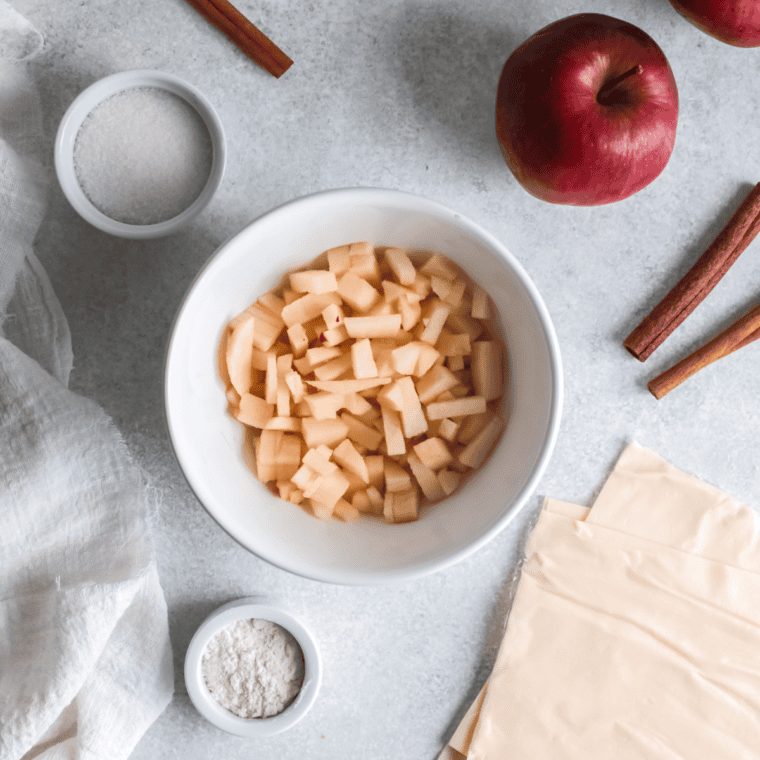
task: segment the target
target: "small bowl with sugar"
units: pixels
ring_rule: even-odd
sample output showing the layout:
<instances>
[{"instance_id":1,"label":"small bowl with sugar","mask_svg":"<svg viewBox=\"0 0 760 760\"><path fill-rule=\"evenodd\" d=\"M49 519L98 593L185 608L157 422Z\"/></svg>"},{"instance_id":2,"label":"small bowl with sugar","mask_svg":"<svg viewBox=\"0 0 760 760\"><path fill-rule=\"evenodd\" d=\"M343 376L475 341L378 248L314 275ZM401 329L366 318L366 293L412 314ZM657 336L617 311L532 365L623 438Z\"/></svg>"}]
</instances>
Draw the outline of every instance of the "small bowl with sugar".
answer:
<instances>
[{"instance_id":1,"label":"small bowl with sugar","mask_svg":"<svg viewBox=\"0 0 760 760\"><path fill-rule=\"evenodd\" d=\"M218 728L234 735L249 738L272 736L290 728L302 719L314 704L321 684L321 658L314 638L307 628L292 614L276 603L258 597L249 597L232 601L221 606L205 619L192 638L185 657L184 673L187 690L192 702L201 715Z\"/></svg>"},{"instance_id":2,"label":"small bowl with sugar","mask_svg":"<svg viewBox=\"0 0 760 760\"><path fill-rule=\"evenodd\" d=\"M197 88L175 75L155 70L132 70L111 75L97 81L79 94L64 114L55 139L55 169L63 192L74 209L91 225L114 236L133 239L150 239L174 233L189 223L206 207L221 183L226 163L226 140L221 122L211 103Z\"/></svg>"}]
</instances>

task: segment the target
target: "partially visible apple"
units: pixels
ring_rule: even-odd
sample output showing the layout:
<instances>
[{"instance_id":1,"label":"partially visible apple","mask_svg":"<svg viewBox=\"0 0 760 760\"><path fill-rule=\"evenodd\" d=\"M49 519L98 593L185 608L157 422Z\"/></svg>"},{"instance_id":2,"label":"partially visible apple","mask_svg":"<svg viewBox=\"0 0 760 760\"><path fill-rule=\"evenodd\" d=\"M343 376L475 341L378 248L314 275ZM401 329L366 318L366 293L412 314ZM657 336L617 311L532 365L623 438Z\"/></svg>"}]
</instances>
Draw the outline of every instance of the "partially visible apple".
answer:
<instances>
[{"instance_id":1,"label":"partially visible apple","mask_svg":"<svg viewBox=\"0 0 760 760\"><path fill-rule=\"evenodd\" d=\"M726 43L740 47L760 47L760 0L669 0L674 8L689 21L704 32Z\"/></svg>"},{"instance_id":2,"label":"partially visible apple","mask_svg":"<svg viewBox=\"0 0 760 760\"><path fill-rule=\"evenodd\" d=\"M496 110L496 132L504 157L513 174L528 192L547 202L587 206L617 202L639 191L654 180L665 168L674 147L678 115L678 95L673 73L663 52L646 33L629 23L602 14L580 14L559 20L537 32L512 53L504 65L498 87Z\"/></svg>"}]
</instances>

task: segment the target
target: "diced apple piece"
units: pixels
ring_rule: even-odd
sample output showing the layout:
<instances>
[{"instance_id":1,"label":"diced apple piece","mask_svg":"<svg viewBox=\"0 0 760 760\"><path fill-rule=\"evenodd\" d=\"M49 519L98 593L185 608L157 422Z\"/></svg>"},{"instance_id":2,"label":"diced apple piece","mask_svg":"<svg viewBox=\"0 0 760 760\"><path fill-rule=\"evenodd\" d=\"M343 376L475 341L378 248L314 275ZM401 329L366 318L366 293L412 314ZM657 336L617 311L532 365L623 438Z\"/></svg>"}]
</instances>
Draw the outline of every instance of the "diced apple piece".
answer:
<instances>
[{"instance_id":1,"label":"diced apple piece","mask_svg":"<svg viewBox=\"0 0 760 760\"><path fill-rule=\"evenodd\" d=\"M292 370L285 374L284 379L289 389L295 403L302 401L306 393L306 388L301 376L296 370Z\"/></svg>"},{"instance_id":2,"label":"diced apple piece","mask_svg":"<svg viewBox=\"0 0 760 760\"><path fill-rule=\"evenodd\" d=\"M267 353L267 366L265 384L265 399L268 403L277 404L277 388L278 384L277 365L277 358L274 352Z\"/></svg>"},{"instance_id":3,"label":"diced apple piece","mask_svg":"<svg viewBox=\"0 0 760 760\"><path fill-rule=\"evenodd\" d=\"M402 387L396 381L384 387L377 396L377 400L381 407L387 407L400 413L404 407L404 397Z\"/></svg>"},{"instance_id":4,"label":"diced apple piece","mask_svg":"<svg viewBox=\"0 0 760 760\"><path fill-rule=\"evenodd\" d=\"M331 461L332 452L328 447L320 446L317 448L310 448L303 456L303 464L307 466L318 474L323 476L331 474L338 471L338 465Z\"/></svg>"},{"instance_id":5,"label":"diced apple piece","mask_svg":"<svg viewBox=\"0 0 760 760\"><path fill-rule=\"evenodd\" d=\"M461 480L461 474L447 469L442 469L437 475L441 487L446 495L447 496L451 495L457 488Z\"/></svg>"},{"instance_id":6,"label":"diced apple piece","mask_svg":"<svg viewBox=\"0 0 760 760\"><path fill-rule=\"evenodd\" d=\"M398 375L393 368L392 363L392 355L393 348L389 347L387 348L373 348L373 355L375 360L378 373L378 376L385 377L395 377Z\"/></svg>"},{"instance_id":7,"label":"diced apple piece","mask_svg":"<svg viewBox=\"0 0 760 760\"><path fill-rule=\"evenodd\" d=\"M333 514L333 508L319 502L313 499L309 500L312 512L316 518L323 521L327 521L331 519Z\"/></svg>"},{"instance_id":8,"label":"diced apple piece","mask_svg":"<svg viewBox=\"0 0 760 760\"><path fill-rule=\"evenodd\" d=\"M333 328L324 330L320 335L320 340L322 340L325 346L336 346L344 342L350 338L344 324L340 324Z\"/></svg>"},{"instance_id":9,"label":"diced apple piece","mask_svg":"<svg viewBox=\"0 0 760 760\"><path fill-rule=\"evenodd\" d=\"M401 417L404 435L407 439L426 433L428 428L428 423L419 400L413 380L409 377L403 377L395 382L400 386L403 399L403 406L401 412Z\"/></svg>"},{"instance_id":10,"label":"diced apple piece","mask_svg":"<svg viewBox=\"0 0 760 760\"><path fill-rule=\"evenodd\" d=\"M369 476L366 464L361 456L356 450L350 440L345 439L336 447L333 453L334 460L342 467L358 476L365 484L369 484Z\"/></svg>"},{"instance_id":11,"label":"diced apple piece","mask_svg":"<svg viewBox=\"0 0 760 760\"><path fill-rule=\"evenodd\" d=\"M278 479L277 464L277 455L284 433L280 431L263 430L259 439L259 443L257 447L256 456L257 473L259 480L266 483Z\"/></svg>"},{"instance_id":12,"label":"diced apple piece","mask_svg":"<svg viewBox=\"0 0 760 760\"><path fill-rule=\"evenodd\" d=\"M237 411L239 406L241 397L233 387L229 386L225 393L230 409Z\"/></svg>"},{"instance_id":13,"label":"diced apple piece","mask_svg":"<svg viewBox=\"0 0 760 760\"><path fill-rule=\"evenodd\" d=\"M299 299L300 295L288 288L284 288L282 295L282 298L286 306L290 304Z\"/></svg>"},{"instance_id":14,"label":"diced apple piece","mask_svg":"<svg viewBox=\"0 0 760 760\"><path fill-rule=\"evenodd\" d=\"M390 314L397 313L393 304L383 300L376 303L372 308L363 313L363 316L386 316Z\"/></svg>"},{"instance_id":15,"label":"diced apple piece","mask_svg":"<svg viewBox=\"0 0 760 760\"><path fill-rule=\"evenodd\" d=\"M391 280L382 280L381 285L383 292L385 301L389 303L394 303L401 300L410 300L418 303L422 298L419 294L412 290L396 283Z\"/></svg>"},{"instance_id":16,"label":"diced apple piece","mask_svg":"<svg viewBox=\"0 0 760 760\"><path fill-rule=\"evenodd\" d=\"M391 378L379 378L334 380L330 381L314 380L306 380L307 384L320 390L336 393L344 395L358 393L373 388L391 383Z\"/></svg>"},{"instance_id":17,"label":"diced apple piece","mask_svg":"<svg viewBox=\"0 0 760 760\"><path fill-rule=\"evenodd\" d=\"M418 493L415 486L406 491L393 494L392 509L394 523L401 523L414 521L418 519L418 510L419 502Z\"/></svg>"},{"instance_id":18,"label":"diced apple piece","mask_svg":"<svg viewBox=\"0 0 760 760\"><path fill-rule=\"evenodd\" d=\"M472 346L471 367L472 379L475 393L490 401L499 398L503 392L503 377L501 344L496 341L476 341Z\"/></svg>"},{"instance_id":19,"label":"diced apple piece","mask_svg":"<svg viewBox=\"0 0 760 760\"><path fill-rule=\"evenodd\" d=\"M384 480L384 457L381 455L373 455L365 457L365 462L367 465L368 472L371 486L381 486Z\"/></svg>"},{"instance_id":20,"label":"diced apple piece","mask_svg":"<svg viewBox=\"0 0 760 760\"><path fill-rule=\"evenodd\" d=\"M273 416L274 406L266 402L257 396L245 392L240 398L240 404L235 416L241 422L252 427L263 429Z\"/></svg>"},{"instance_id":21,"label":"diced apple piece","mask_svg":"<svg viewBox=\"0 0 760 760\"><path fill-rule=\"evenodd\" d=\"M314 293L319 294L337 291L337 280L335 274L331 272L323 270L307 270L305 271L294 272L290 274L290 285L292 290L301 293Z\"/></svg>"},{"instance_id":22,"label":"diced apple piece","mask_svg":"<svg viewBox=\"0 0 760 760\"><path fill-rule=\"evenodd\" d=\"M277 480L286 480L291 478L298 471L300 463L301 447L301 436L284 434L280 441L276 457Z\"/></svg>"},{"instance_id":23,"label":"diced apple piece","mask_svg":"<svg viewBox=\"0 0 760 760\"><path fill-rule=\"evenodd\" d=\"M346 303L354 310L360 312L367 312L374 304L380 300L380 293L366 281L352 271L349 271L341 276L338 282L337 292Z\"/></svg>"},{"instance_id":24,"label":"diced apple piece","mask_svg":"<svg viewBox=\"0 0 760 760\"><path fill-rule=\"evenodd\" d=\"M413 449L415 453L422 463L432 470L438 470L446 466L451 462L453 458L445 442L440 437L431 437L415 445Z\"/></svg>"},{"instance_id":25,"label":"diced apple piece","mask_svg":"<svg viewBox=\"0 0 760 760\"><path fill-rule=\"evenodd\" d=\"M304 492L306 496L328 507L333 508L336 503L345 493L349 486L347 479L338 471L326 476L321 476L321 480L310 494L309 489Z\"/></svg>"},{"instance_id":26,"label":"diced apple piece","mask_svg":"<svg viewBox=\"0 0 760 760\"><path fill-rule=\"evenodd\" d=\"M285 305L285 301L271 292L267 292L257 299L258 304L272 313L281 320L281 312Z\"/></svg>"},{"instance_id":27,"label":"diced apple piece","mask_svg":"<svg viewBox=\"0 0 760 760\"><path fill-rule=\"evenodd\" d=\"M444 418L439 421L437 431L439 436L452 444L456 439L457 435L462 423L448 418ZM466 418L471 420L471 417Z\"/></svg>"},{"instance_id":28,"label":"diced apple piece","mask_svg":"<svg viewBox=\"0 0 760 760\"><path fill-rule=\"evenodd\" d=\"M374 359L371 345L369 339L365 339L357 340L351 347L351 357L354 376L358 379L375 378L378 376L377 369Z\"/></svg>"},{"instance_id":29,"label":"diced apple piece","mask_svg":"<svg viewBox=\"0 0 760 760\"><path fill-rule=\"evenodd\" d=\"M480 319L484 320L490 318L490 307L488 294L483 288L476 284L474 284L472 301L471 316L476 319Z\"/></svg>"},{"instance_id":30,"label":"diced apple piece","mask_svg":"<svg viewBox=\"0 0 760 760\"><path fill-rule=\"evenodd\" d=\"M383 462L384 466L384 479L386 492L398 492L408 490L412 485L411 476L404 468L394 461L388 458L384 458Z\"/></svg>"},{"instance_id":31,"label":"diced apple piece","mask_svg":"<svg viewBox=\"0 0 760 760\"><path fill-rule=\"evenodd\" d=\"M374 252L374 247L368 243L361 243L359 244L352 244L350 250L350 263L349 270L372 284L379 284L380 278L380 272L377 258Z\"/></svg>"},{"instance_id":32,"label":"diced apple piece","mask_svg":"<svg viewBox=\"0 0 760 760\"><path fill-rule=\"evenodd\" d=\"M420 335L420 340L435 346L442 329L451 310L451 306L437 299L433 304L426 324Z\"/></svg>"},{"instance_id":33,"label":"diced apple piece","mask_svg":"<svg viewBox=\"0 0 760 760\"><path fill-rule=\"evenodd\" d=\"M294 324L286 330L290 344L293 350L294 356L299 357L303 356L308 347L309 341L305 331L303 325L299 324Z\"/></svg>"},{"instance_id":34,"label":"diced apple piece","mask_svg":"<svg viewBox=\"0 0 760 760\"><path fill-rule=\"evenodd\" d=\"M304 494L302 490L295 488L290 492L288 500L295 505L298 505L302 503L304 499Z\"/></svg>"},{"instance_id":35,"label":"diced apple piece","mask_svg":"<svg viewBox=\"0 0 760 760\"><path fill-rule=\"evenodd\" d=\"M383 508L382 513L384 518L387 523L394 523L393 513L394 493L386 490L383 499Z\"/></svg>"},{"instance_id":36,"label":"diced apple piece","mask_svg":"<svg viewBox=\"0 0 760 760\"><path fill-rule=\"evenodd\" d=\"M433 402L427 405L425 410L429 420L478 414L485 412L487 408L485 399L481 396L471 396L447 401L437 402Z\"/></svg>"},{"instance_id":37,"label":"diced apple piece","mask_svg":"<svg viewBox=\"0 0 760 760\"><path fill-rule=\"evenodd\" d=\"M350 337L357 339L366 338L394 337L401 329L401 316L397 314L392 314L388 315L384 315L360 317L347 317L344 323Z\"/></svg>"},{"instance_id":38,"label":"diced apple piece","mask_svg":"<svg viewBox=\"0 0 760 760\"><path fill-rule=\"evenodd\" d=\"M441 394L458 384L458 380L452 372L442 365L435 365L417 381L416 386L418 395L422 404L429 404Z\"/></svg>"},{"instance_id":39,"label":"diced apple piece","mask_svg":"<svg viewBox=\"0 0 760 760\"><path fill-rule=\"evenodd\" d=\"M382 406L381 410L385 440L388 456L394 456L406 453L406 446L400 417L398 412L386 406Z\"/></svg>"},{"instance_id":40,"label":"diced apple piece","mask_svg":"<svg viewBox=\"0 0 760 760\"><path fill-rule=\"evenodd\" d=\"M408 287L422 298L426 298L431 290L430 279L419 271L417 271L414 282Z\"/></svg>"},{"instance_id":41,"label":"diced apple piece","mask_svg":"<svg viewBox=\"0 0 760 760\"><path fill-rule=\"evenodd\" d=\"M480 414L469 416L463 420L459 431L457 435L457 441L464 444L470 443L486 425L490 419L493 413L489 410Z\"/></svg>"},{"instance_id":42,"label":"diced apple piece","mask_svg":"<svg viewBox=\"0 0 760 760\"><path fill-rule=\"evenodd\" d=\"M252 383L252 357L254 349L253 340L255 321L253 317L248 316L246 319L240 320L227 336L226 361L227 372L232 385L241 396L249 391Z\"/></svg>"},{"instance_id":43,"label":"diced apple piece","mask_svg":"<svg viewBox=\"0 0 760 760\"><path fill-rule=\"evenodd\" d=\"M372 514L382 514L383 508L383 497L379 491L375 486L370 486L366 491L370 506L370 510Z\"/></svg>"},{"instance_id":44,"label":"diced apple piece","mask_svg":"<svg viewBox=\"0 0 760 760\"><path fill-rule=\"evenodd\" d=\"M416 270L405 250L393 247L385 250L384 259L401 285L410 285L415 282Z\"/></svg>"},{"instance_id":45,"label":"diced apple piece","mask_svg":"<svg viewBox=\"0 0 760 760\"><path fill-rule=\"evenodd\" d=\"M273 417L265 423L264 429L273 430L280 430L286 432L300 432L301 428L301 419L298 417Z\"/></svg>"},{"instance_id":46,"label":"diced apple piece","mask_svg":"<svg viewBox=\"0 0 760 760\"><path fill-rule=\"evenodd\" d=\"M471 354L471 345L469 335L465 333L457 334L451 333L447 331L443 331L435 345L436 348L444 357L463 356Z\"/></svg>"},{"instance_id":47,"label":"diced apple piece","mask_svg":"<svg viewBox=\"0 0 760 760\"><path fill-rule=\"evenodd\" d=\"M314 368L314 374L319 381L328 381L337 379L351 371L351 359L350 354L346 353L329 362Z\"/></svg>"},{"instance_id":48,"label":"diced apple piece","mask_svg":"<svg viewBox=\"0 0 760 760\"><path fill-rule=\"evenodd\" d=\"M334 447L347 437L348 429L345 423L340 420L317 420L307 417L303 417L301 425L301 430L304 440L308 448L314 448L322 444L330 447Z\"/></svg>"},{"instance_id":49,"label":"diced apple piece","mask_svg":"<svg viewBox=\"0 0 760 760\"><path fill-rule=\"evenodd\" d=\"M263 351L267 351L274 345L283 329L282 325L276 325L263 319L256 317L254 321L253 345Z\"/></svg>"},{"instance_id":50,"label":"diced apple piece","mask_svg":"<svg viewBox=\"0 0 760 760\"><path fill-rule=\"evenodd\" d=\"M348 431L348 438L372 451L376 451L382 439L382 434L374 428L366 424L355 417L351 414L345 412L340 415L340 419L347 425Z\"/></svg>"},{"instance_id":51,"label":"diced apple piece","mask_svg":"<svg viewBox=\"0 0 760 760\"><path fill-rule=\"evenodd\" d=\"M400 298L397 303L398 310L402 320L402 329L405 331L411 331L418 323L421 317L422 310L419 302L406 298Z\"/></svg>"},{"instance_id":52,"label":"diced apple piece","mask_svg":"<svg viewBox=\"0 0 760 760\"><path fill-rule=\"evenodd\" d=\"M445 257L439 254L435 253L419 268L419 271L426 275L431 276L435 275L452 282L458 277L458 272L454 264Z\"/></svg>"},{"instance_id":53,"label":"diced apple piece","mask_svg":"<svg viewBox=\"0 0 760 760\"><path fill-rule=\"evenodd\" d=\"M331 304L341 304L341 298L337 293L331 292L330 293L316 294L310 293L303 296L284 308L281 315L284 322L287 327L291 326L298 323L303 324L319 317L324 309Z\"/></svg>"},{"instance_id":54,"label":"diced apple piece","mask_svg":"<svg viewBox=\"0 0 760 760\"><path fill-rule=\"evenodd\" d=\"M420 351L419 346L421 342L413 341L405 345L391 351L391 364L394 370L400 374L407 375L411 375L415 373L417 368Z\"/></svg>"},{"instance_id":55,"label":"diced apple piece","mask_svg":"<svg viewBox=\"0 0 760 760\"><path fill-rule=\"evenodd\" d=\"M342 473L349 483L349 487L343 497L350 500L350 497L357 491L366 489L368 484L362 480L359 476L347 469L341 468Z\"/></svg>"},{"instance_id":56,"label":"diced apple piece","mask_svg":"<svg viewBox=\"0 0 760 760\"><path fill-rule=\"evenodd\" d=\"M350 263L349 245L342 245L325 251L327 259L329 271L338 276L342 274L348 270Z\"/></svg>"},{"instance_id":57,"label":"diced apple piece","mask_svg":"<svg viewBox=\"0 0 760 760\"><path fill-rule=\"evenodd\" d=\"M447 357L446 362L446 367L453 372L462 370L465 366L464 357L463 355L456 355Z\"/></svg>"},{"instance_id":58,"label":"diced apple piece","mask_svg":"<svg viewBox=\"0 0 760 760\"><path fill-rule=\"evenodd\" d=\"M290 494L291 494L295 487L291 480L287 480L276 481L276 495L280 498L284 500L289 501Z\"/></svg>"},{"instance_id":59,"label":"diced apple piece","mask_svg":"<svg viewBox=\"0 0 760 760\"><path fill-rule=\"evenodd\" d=\"M352 496L351 504L359 513L369 513L371 510L371 506L369 497L367 494L366 490L356 491Z\"/></svg>"},{"instance_id":60,"label":"diced apple piece","mask_svg":"<svg viewBox=\"0 0 760 760\"><path fill-rule=\"evenodd\" d=\"M309 487L310 483L320 476L317 472L304 463L291 478L291 482L299 489L302 491Z\"/></svg>"},{"instance_id":61,"label":"diced apple piece","mask_svg":"<svg viewBox=\"0 0 760 760\"><path fill-rule=\"evenodd\" d=\"M306 395L304 399L308 406L312 417L316 420L335 420L337 417L337 412L344 407L344 397L340 394L336 394L325 391Z\"/></svg>"},{"instance_id":62,"label":"diced apple piece","mask_svg":"<svg viewBox=\"0 0 760 760\"><path fill-rule=\"evenodd\" d=\"M344 322L345 315L341 307L335 304L331 304L322 311L322 317L325 324L325 328L329 330L338 326Z\"/></svg>"},{"instance_id":63,"label":"diced apple piece","mask_svg":"<svg viewBox=\"0 0 760 760\"><path fill-rule=\"evenodd\" d=\"M426 374L438 361L441 355L438 350L429 344L421 341L416 342L419 348L419 353L417 366L413 374L416 377L420 377Z\"/></svg>"},{"instance_id":64,"label":"diced apple piece","mask_svg":"<svg viewBox=\"0 0 760 760\"><path fill-rule=\"evenodd\" d=\"M311 367L314 368L331 360L341 357L343 353L341 349L336 347L326 347L322 346L310 348L306 351L305 356Z\"/></svg>"},{"instance_id":65,"label":"diced apple piece","mask_svg":"<svg viewBox=\"0 0 760 760\"><path fill-rule=\"evenodd\" d=\"M445 494L433 470L425 465L414 452L410 452L407 459L407 462L413 474L428 501L435 501L444 498Z\"/></svg>"},{"instance_id":66,"label":"diced apple piece","mask_svg":"<svg viewBox=\"0 0 760 760\"><path fill-rule=\"evenodd\" d=\"M356 522L360 516L359 510L351 503L341 498L336 503L333 509L333 517L348 523Z\"/></svg>"},{"instance_id":67,"label":"diced apple piece","mask_svg":"<svg viewBox=\"0 0 760 760\"><path fill-rule=\"evenodd\" d=\"M456 333L465 333L469 335L471 342L475 341L483 332L484 329L481 323L466 316L452 312L449 315L446 321L448 326Z\"/></svg>"},{"instance_id":68,"label":"diced apple piece","mask_svg":"<svg viewBox=\"0 0 760 760\"><path fill-rule=\"evenodd\" d=\"M379 412L363 397L355 393L349 393L345 395L345 408L352 414L360 418L365 422L368 422L367 415L371 415L371 420L379 416Z\"/></svg>"},{"instance_id":69,"label":"diced apple piece","mask_svg":"<svg viewBox=\"0 0 760 760\"><path fill-rule=\"evenodd\" d=\"M470 443L459 453L458 458L460 463L475 469L481 466L495 444L503 429L504 425L503 421L497 416L493 416L486 425Z\"/></svg>"}]
</instances>

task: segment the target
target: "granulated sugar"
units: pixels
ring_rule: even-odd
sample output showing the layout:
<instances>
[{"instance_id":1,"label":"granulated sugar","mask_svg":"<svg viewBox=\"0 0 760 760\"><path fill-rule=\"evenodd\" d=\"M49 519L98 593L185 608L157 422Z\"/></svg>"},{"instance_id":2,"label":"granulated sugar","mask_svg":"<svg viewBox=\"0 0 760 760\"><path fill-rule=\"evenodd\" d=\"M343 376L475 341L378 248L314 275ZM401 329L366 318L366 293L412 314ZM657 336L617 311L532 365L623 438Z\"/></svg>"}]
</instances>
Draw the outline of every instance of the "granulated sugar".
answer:
<instances>
[{"instance_id":1,"label":"granulated sugar","mask_svg":"<svg viewBox=\"0 0 760 760\"><path fill-rule=\"evenodd\" d=\"M267 620L252 619L239 621L228 626L213 637L207 646L202 659L202 668L207 687L216 701L229 711L243 718L271 717L281 712L298 694L303 678L303 655L295 639L281 627Z\"/></svg>"},{"instance_id":2,"label":"granulated sugar","mask_svg":"<svg viewBox=\"0 0 760 760\"><path fill-rule=\"evenodd\" d=\"M208 130L200 116L185 100L170 92L154 87L141 87L122 91L97 105L84 121L78 133L74 148L74 160L76 175L84 193L100 211L114 220L130 224L153 224L173 218L191 205L200 194L209 177L212 161L211 139Z\"/></svg>"}]
</instances>

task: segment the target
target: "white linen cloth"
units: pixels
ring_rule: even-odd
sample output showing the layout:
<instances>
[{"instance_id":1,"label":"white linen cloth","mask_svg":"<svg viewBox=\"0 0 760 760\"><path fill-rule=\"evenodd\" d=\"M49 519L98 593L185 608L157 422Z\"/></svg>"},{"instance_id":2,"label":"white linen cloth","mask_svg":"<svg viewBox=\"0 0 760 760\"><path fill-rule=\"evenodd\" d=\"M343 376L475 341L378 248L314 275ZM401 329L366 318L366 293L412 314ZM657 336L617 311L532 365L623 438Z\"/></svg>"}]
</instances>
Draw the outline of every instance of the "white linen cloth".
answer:
<instances>
[{"instance_id":1,"label":"white linen cloth","mask_svg":"<svg viewBox=\"0 0 760 760\"><path fill-rule=\"evenodd\" d=\"M0 760L85 758L95 760L117 760L128 757L138 740L169 703L174 687L166 605L153 558L149 524L150 490L111 420L100 407L66 389L73 361L68 325L48 279L31 246L45 211L48 179L42 158L53 146L43 140L38 96L23 63L42 48L42 36L19 14L0 0Z\"/></svg>"}]
</instances>

